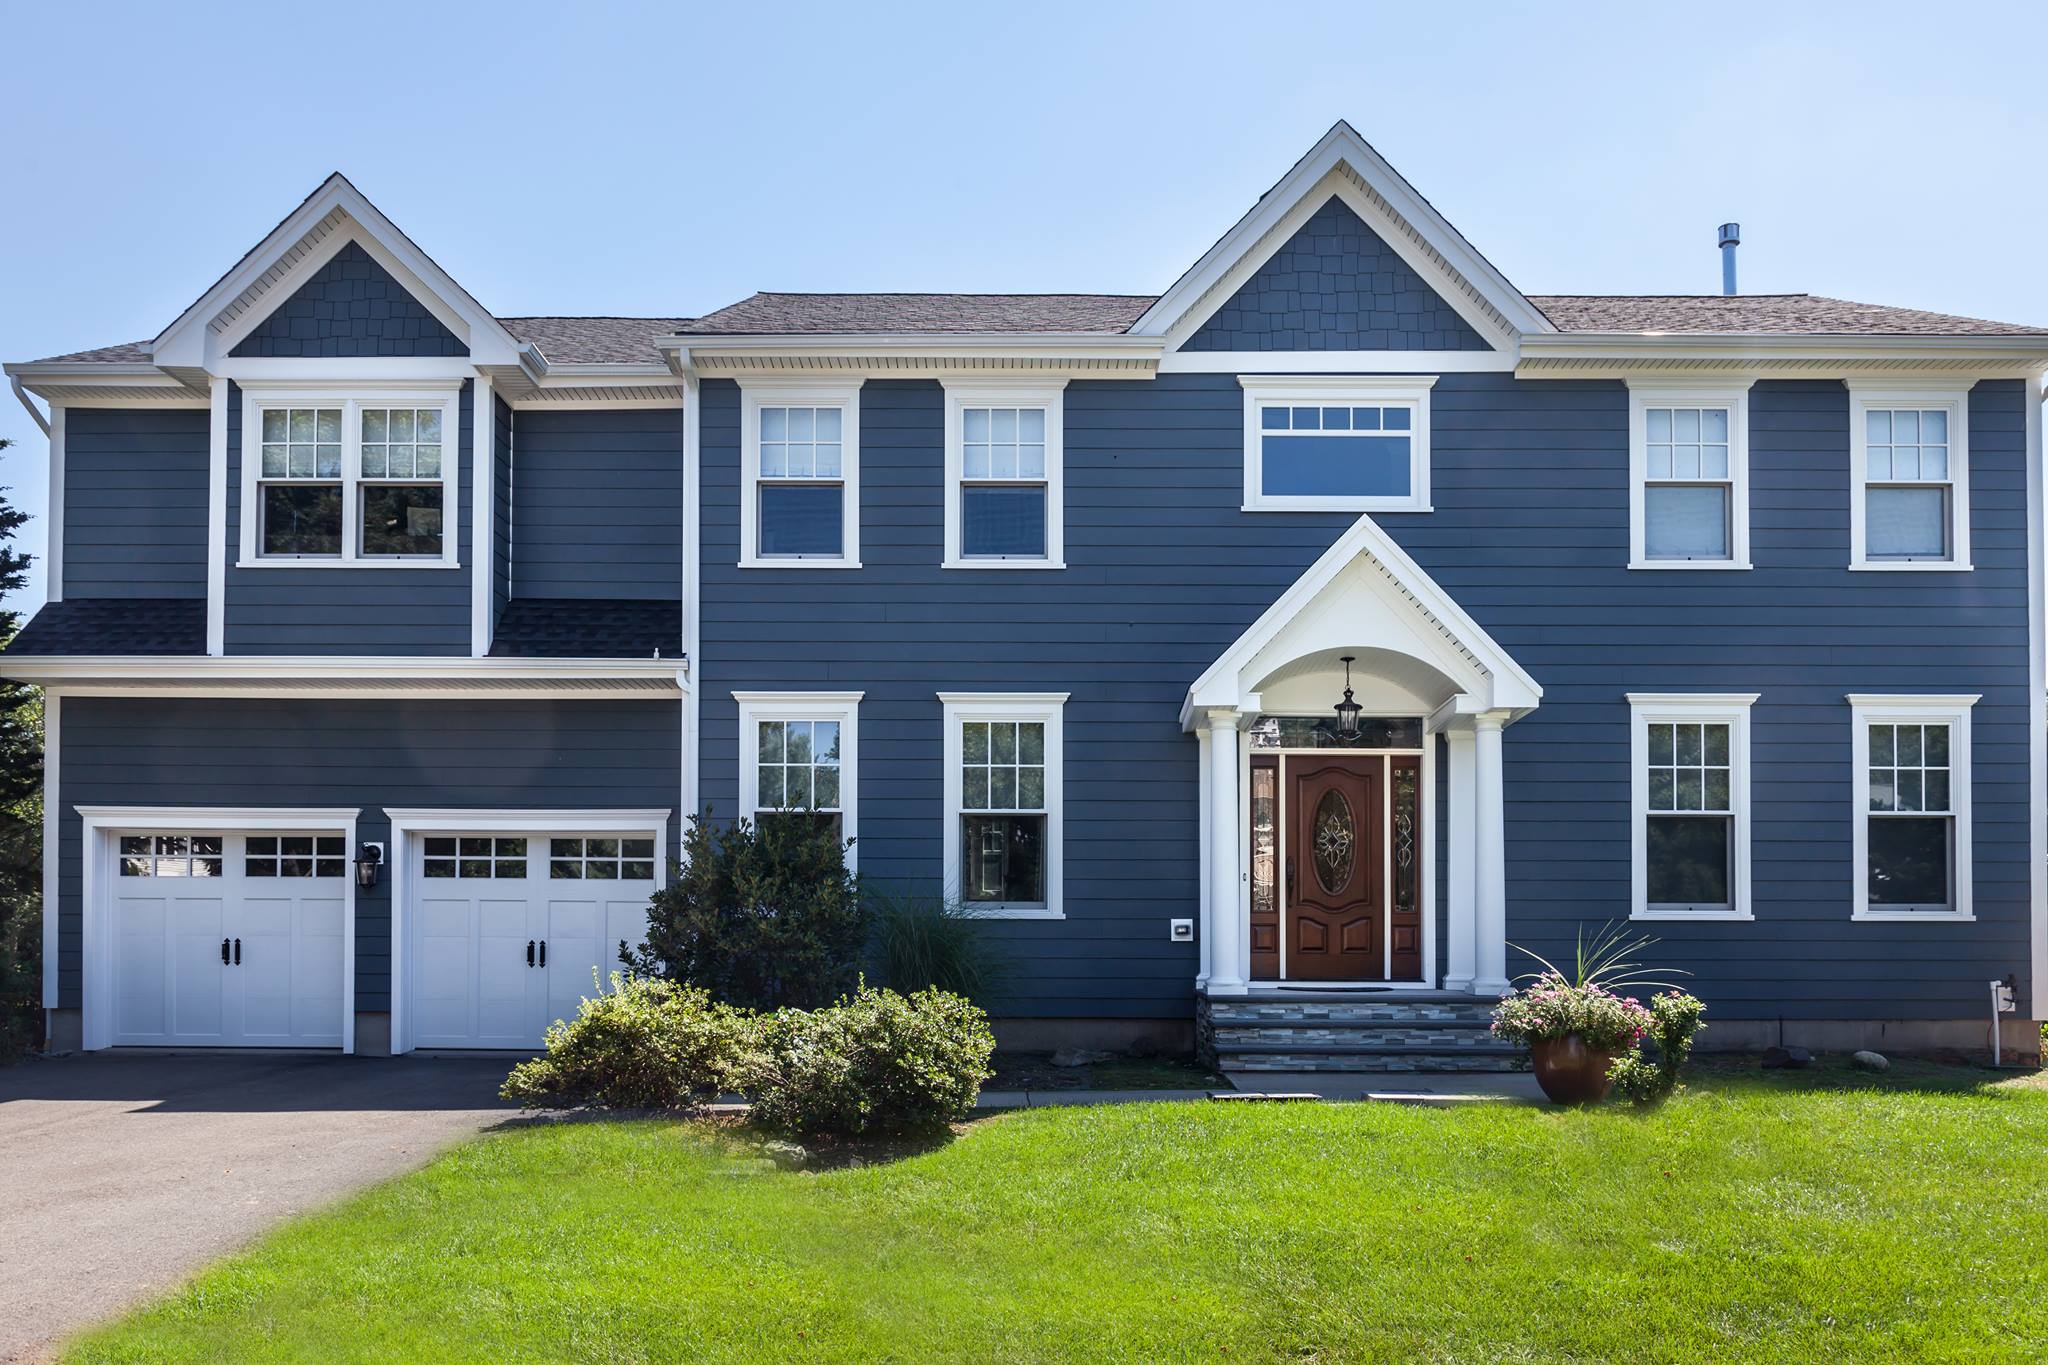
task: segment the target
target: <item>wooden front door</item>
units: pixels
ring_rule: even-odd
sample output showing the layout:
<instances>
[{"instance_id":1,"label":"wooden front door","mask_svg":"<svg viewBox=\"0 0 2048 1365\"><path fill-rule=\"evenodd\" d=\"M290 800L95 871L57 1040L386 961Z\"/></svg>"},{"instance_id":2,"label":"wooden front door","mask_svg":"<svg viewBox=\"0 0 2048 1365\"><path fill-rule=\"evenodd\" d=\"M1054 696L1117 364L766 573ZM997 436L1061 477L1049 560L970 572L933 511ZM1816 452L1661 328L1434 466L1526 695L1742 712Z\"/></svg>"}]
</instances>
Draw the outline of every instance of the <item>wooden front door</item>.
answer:
<instances>
[{"instance_id":1,"label":"wooden front door","mask_svg":"<svg viewBox=\"0 0 2048 1365\"><path fill-rule=\"evenodd\" d=\"M1287 765L1289 826L1285 891L1287 979L1360 981L1388 978L1385 901L1386 872L1383 842L1384 760L1377 756L1331 756L1292 758Z\"/></svg>"}]
</instances>

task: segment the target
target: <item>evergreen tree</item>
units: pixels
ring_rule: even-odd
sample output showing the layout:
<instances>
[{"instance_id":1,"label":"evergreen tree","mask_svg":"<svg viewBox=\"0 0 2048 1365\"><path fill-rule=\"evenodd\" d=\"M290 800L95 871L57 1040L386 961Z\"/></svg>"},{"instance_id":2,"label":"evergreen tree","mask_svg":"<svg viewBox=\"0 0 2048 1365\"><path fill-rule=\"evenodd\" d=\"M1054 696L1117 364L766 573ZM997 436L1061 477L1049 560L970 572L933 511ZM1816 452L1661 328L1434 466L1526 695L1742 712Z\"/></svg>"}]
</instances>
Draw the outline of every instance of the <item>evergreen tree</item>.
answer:
<instances>
[{"instance_id":1,"label":"evergreen tree","mask_svg":"<svg viewBox=\"0 0 2048 1365\"><path fill-rule=\"evenodd\" d=\"M33 1045L42 1033L39 955L40 950L42 810L42 698L37 688L0 680L0 1059ZM31 558L14 547L14 535L29 518L0 495L0 593L11 593L23 587ZM0 610L0 648L11 642L20 625L19 612ZM0 449L11 443L0 438Z\"/></svg>"}]
</instances>

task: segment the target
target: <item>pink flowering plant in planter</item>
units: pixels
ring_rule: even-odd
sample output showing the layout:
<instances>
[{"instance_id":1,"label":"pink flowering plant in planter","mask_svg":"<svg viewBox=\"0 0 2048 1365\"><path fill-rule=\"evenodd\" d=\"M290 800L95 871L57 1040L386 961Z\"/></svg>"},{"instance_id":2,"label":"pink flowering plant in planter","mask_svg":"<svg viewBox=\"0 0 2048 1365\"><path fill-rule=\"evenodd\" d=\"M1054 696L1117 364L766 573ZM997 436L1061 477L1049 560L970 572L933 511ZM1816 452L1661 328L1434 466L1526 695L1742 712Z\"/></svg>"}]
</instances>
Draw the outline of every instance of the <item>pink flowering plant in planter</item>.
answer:
<instances>
[{"instance_id":1,"label":"pink flowering plant in planter","mask_svg":"<svg viewBox=\"0 0 2048 1365\"><path fill-rule=\"evenodd\" d=\"M1517 948L1538 963L1540 970L1518 977L1519 988L1503 997L1493 1012L1492 1031L1497 1038L1530 1048L1534 1072L1546 1095L1557 1102L1592 1102L1604 1098L1612 1082L1610 1072L1616 1058L1632 1054L1654 1025L1653 1011L1621 992L1631 987L1676 987L1643 975L1635 954L1655 941L1648 937L1628 941L1621 926L1610 924L1588 941L1582 929L1578 937L1573 968L1569 973L1528 949Z\"/></svg>"}]
</instances>

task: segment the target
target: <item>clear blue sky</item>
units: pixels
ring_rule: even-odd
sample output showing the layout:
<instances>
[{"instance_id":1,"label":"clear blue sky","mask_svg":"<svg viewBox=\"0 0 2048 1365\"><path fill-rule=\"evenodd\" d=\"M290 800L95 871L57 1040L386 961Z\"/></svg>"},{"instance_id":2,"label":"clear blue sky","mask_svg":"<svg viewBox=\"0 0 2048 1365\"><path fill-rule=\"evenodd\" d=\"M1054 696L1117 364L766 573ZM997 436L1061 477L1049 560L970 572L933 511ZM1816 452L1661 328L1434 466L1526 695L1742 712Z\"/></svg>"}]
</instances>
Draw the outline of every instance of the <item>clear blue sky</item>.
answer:
<instances>
[{"instance_id":1,"label":"clear blue sky","mask_svg":"<svg viewBox=\"0 0 2048 1365\"><path fill-rule=\"evenodd\" d=\"M279 7L54 6L3 0L8 193L0 221L0 358L18 360L153 336L333 169L340 169L489 308L499 313L699 314L758 290L1160 291L1339 117L1347 118L1526 292L1715 292L1714 225L1742 221L1744 292L1803 291L2048 325L2048 116L2041 96L2048 4L1473 4L1463 8L1371 4L793 5L360 3L338 12ZM0 396L0 477L19 506L43 509L44 441L10 394Z\"/></svg>"}]
</instances>

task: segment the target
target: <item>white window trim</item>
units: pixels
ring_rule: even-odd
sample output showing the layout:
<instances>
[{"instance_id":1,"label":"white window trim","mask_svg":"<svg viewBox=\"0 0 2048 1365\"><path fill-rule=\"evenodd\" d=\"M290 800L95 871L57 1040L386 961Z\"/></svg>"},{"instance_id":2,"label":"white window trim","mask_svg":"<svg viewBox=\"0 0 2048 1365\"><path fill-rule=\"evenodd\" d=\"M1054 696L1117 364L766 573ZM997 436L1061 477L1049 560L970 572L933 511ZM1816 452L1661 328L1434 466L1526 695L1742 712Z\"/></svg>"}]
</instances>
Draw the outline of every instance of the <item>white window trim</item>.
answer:
<instances>
[{"instance_id":1,"label":"white window trim","mask_svg":"<svg viewBox=\"0 0 2048 1365\"><path fill-rule=\"evenodd\" d=\"M240 540L236 569L459 569L460 511L461 383L431 380L424 383L369 388L355 385L281 387L250 382L244 384L241 437ZM443 414L443 547L440 556L362 556L359 487L361 483L360 412L366 407L440 408ZM261 553L260 514L262 411L277 407L342 407L342 553L338 556L266 556Z\"/></svg>"},{"instance_id":2,"label":"white window trim","mask_svg":"<svg viewBox=\"0 0 2048 1365\"><path fill-rule=\"evenodd\" d=\"M1944 385L1922 385L1906 388L1846 380L1850 396L1851 551L1848 567L1856 571L1914 572L1964 572L1971 571L1968 404L1968 393L1976 381L1972 379ZM1950 537L1953 557L1941 560L1868 559L1866 547L1867 445L1867 411L1894 408L1943 408L1949 413Z\"/></svg>"},{"instance_id":3,"label":"white window trim","mask_svg":"<svg viewBox=\"0 0 2048 1365\"><path fill-rule=\"evenodd\" d=\"M986 379L964 384L942 379L946 394L945 427L945 495L943 568L973 570L1064 570L1063 433L1063 396L1066 379L1050 383L1040 377L1008 383ZM1046 553L1042 556L966 557L961 554L961 508L964 456L963 410L973 407L1043 407L1045 414Z\"/></svg>"},{"instance_id":4,"label":"white window trim","mask_svg":"<svg viewBox=\"0 0 2048 1365\"><path fill-rule=\"evenodd\" d=\"M739 567L775 569L860 569L860 467L859 394L864 381L742 379L741 445L742 467L740 510L741 536ZM758 552L758 504L760 477L760 411L763 406L836 407L842 411L842 553L838 556L783 556L763 558Z\"/></svg>"},{"instance_id":5,"label":"white window trim","mask_svg":"<svg viewBox=\"0 0 2048 1365\"><path fill-rule=\"evenodd\" d=\"M1749 422L1748 405L1749 383L1731 387L1724 381L1696 387L1669 383L1639 388L1632 380L1629 387L1630 531L1629 568L1649 570L1751 570L1750 549ZM1726 407L1729 411L1730 556L1722 560L1684 560L1651 558L1646 554L1647 410L1656 407Z\"/></svg>"},{"instance_id":6,"label":"white window trim","mask_svg":"<svg viewBox=\"0 0 2048 1365\"><path fill-rule=\"evenodd\" d=\"M1751 894L1751 851L1750 708L1760 694L1674 694L1627 693L1631 709L1631 919L1645 921L1754 921ZM1647 901L1648 727L1652 721L1727 724L1730 729L1730 789L1731 835L1730 904L1726 910L1680 910L1650 907Z\"/></svg>"},{"instance_id":7,"label":"white window trim","mask_svg":"<svg viewBox=\"0 0 2048 1365\"><path fill-rule=\"evenodd\" d=\"M864 692L777 692L735 691L731 694L739 706L739 816L752 821L759 807L758 736L755 729L760 721L812 720L835 721L840 725L840 794L841 838L849 844L844 859L849 870L858 870L858 708Z\"/></svg>"},{"instance_id":8,"label":"white window trim","mask_svg":"<svg viewBox=\"0 0 2048 1365\"><path fill-rule=\"evenodd\" d=\"M1045 724L1045 803L1047 822L1044 906L976 903L975 912L985 918L1063 920L1063 707L1071 693L941 693L937 694L943 708L944 815L942 881L945 897L950 903L960 896L960 822L962 814L962 723L969 721L1027 721Z\"/></svg>"},{"instance_id":9,"label":"white window trim","mask_svg":"<svg viewBox=\"0 0 2048 1365\"><path fill-rule=\"evenodd\" d=\"M1847 694L1852 710L1852 833L1853 881L1852 922L1974 922L1971 757L1971 709L1982 694L1926 695ZM1921 723L1941 721L1950 725L1950 815L1953 821L1952 907L1946 910L1873 909L1869 904L1868 853L1869 724L1891 722Z\"/></svg>"},{"instance_id":10,"label":"white window trim","mask_svg":"<svg viewBox=\"0 0 2048 1365\"><path fill-rule=\"evenodd\" d=\"M1430 473L1430 393L1439 375L1363 377L1242 375L1237 376L1244 393L1243 512L1279 511L1426 512L1431 510ZM1381 404L1405 402L1414 405L1411 445L1410 494L1401 497L1266 495L1262 489L1260 406L1272 402Z\"/></svg>"}]
</instances>

